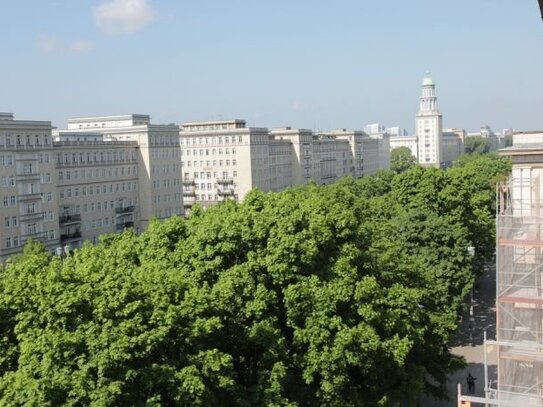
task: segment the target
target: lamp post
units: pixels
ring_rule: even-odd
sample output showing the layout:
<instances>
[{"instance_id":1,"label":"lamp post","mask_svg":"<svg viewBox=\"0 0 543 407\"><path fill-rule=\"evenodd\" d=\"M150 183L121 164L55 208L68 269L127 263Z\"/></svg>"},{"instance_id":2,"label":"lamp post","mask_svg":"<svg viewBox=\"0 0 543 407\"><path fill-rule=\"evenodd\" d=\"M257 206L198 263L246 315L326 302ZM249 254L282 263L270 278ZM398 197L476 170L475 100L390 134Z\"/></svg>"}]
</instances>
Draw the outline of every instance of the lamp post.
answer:
<instances>
[{"instance_id":1,"label":"lamp post","mask_svg":"<svg viewBox=\"0 0 543 407\"><path fill-rule=\"evenodd\" d=\"M470 340L473 345L473 330L475 321L474 312L473 286L471 287L470 296L469 321L469 330ZM473 259L475 255L475 247L470 245L467 249L467 251L470 256L472 260L472 265L473 263Z\"/></svg>"}]
</instances>

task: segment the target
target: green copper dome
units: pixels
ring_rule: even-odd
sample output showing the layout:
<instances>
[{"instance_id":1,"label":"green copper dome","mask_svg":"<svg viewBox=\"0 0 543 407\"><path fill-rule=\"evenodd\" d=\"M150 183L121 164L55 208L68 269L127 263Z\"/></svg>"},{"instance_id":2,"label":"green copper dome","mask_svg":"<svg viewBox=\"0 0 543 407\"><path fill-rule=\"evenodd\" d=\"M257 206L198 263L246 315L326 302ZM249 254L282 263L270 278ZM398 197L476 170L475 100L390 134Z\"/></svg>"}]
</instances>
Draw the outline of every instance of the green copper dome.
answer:
<instances>
[{"instance_id":1,"label":"green copper dome","mask_svg":"<svg viewBox=\"0 0 543 407\"><path fill-rule=\"evenodd\" d=\"M429 72L427 72L425 77L424 78L422 82L422 86L435 86L435 84Z\"/></svg>"}]
</instances>

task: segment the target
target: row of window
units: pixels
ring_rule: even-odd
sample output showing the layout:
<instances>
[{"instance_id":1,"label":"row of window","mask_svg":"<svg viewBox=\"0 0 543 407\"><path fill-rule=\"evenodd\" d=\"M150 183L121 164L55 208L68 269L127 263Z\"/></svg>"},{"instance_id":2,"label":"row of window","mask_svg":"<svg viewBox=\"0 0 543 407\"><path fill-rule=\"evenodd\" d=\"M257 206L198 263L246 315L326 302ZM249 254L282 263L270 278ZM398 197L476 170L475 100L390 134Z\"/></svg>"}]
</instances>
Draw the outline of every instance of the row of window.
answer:
<instances>
[{"instance_id":1,"label":"row of window","mask_svg":"<svg viewBox=\"0 0 543 407\"><path fill-rule=\"evenodd\" d=\"M217 179L218 175L218 172L213 172L209 171L205 172L201 171L203 172L193 172L192 175L193 175L193 179ZM222 175L222 179L228 179L230 174L229 171L224 171L220 174ZM188 180L192 177L191 176L189 172L185 172L183 176L184 176L184 179ZM233 177L237 177L237 171L232 171L232 175Z\"/></svg>"},{"instance_id":2,"label":"row of window","mask_svg":"<svg viewBox=\"0 0 543 407\"><path fill-rule=\"evenodd\" d=\"M196 183L195 186L195 191L199 191L200 190L204 191L209 190L207 191L212 191L218 187L218 184L216 183L200 183L202 184Z\"/></svg>"},{"instance_id":3,"label":"row of window","mask_svg":"<svg viewBox=\"0 0 543 407\"><path fill-rule=\"evenodd\" d=\"M71 188L62 189L58 192L61 199L65 198L69 198L73 197L98 195L102 194L113 193L131 191L137 191L137 182L124 182L123 183L107 184L91 186L87 186Z\"/></svg>"},{"instance_id":4,"label":"row of window","mask_svg":"<svg viewBox=\"0 0 543 407\"><path fill-rule=\"evenodd\" d=\"M31 146L35 147L44 146L49 146L51 143L51 137L48 135L29 135L31 134L23 135L17 135L5 134L7 135L0 134L0 145L4 145L8 147L13 145L18 146Z\"/></svg>"},{"instance_id":5,"label":"row of window","mask_svg":"<svg viewBox=\"0 0 543 407\"><path fill-rule=\"evenodd\" d=\"M213 148L214 149L189 149L185 150L185 155L188 156L198 156L196 155L202 156L206 155L207 156L211 154L212 155L216 155L217 153L222 156L223 152L227 155L232 154L236 154L236 148L225 148L224 151L221 147L217 149ZM183 150L181 150L181 155L184 155Z\"/></svg>"},{"instance_id":6,"label":"row of window","mask_svg":"<svg viewBox=\"0 0 543 407\"><path fill-rule=\"evenodd\" d=\"M156 159L177 158L178 158L180 154L182 155L182 153L179 149L175 149L167 148L165 149L151 149L151 158Z\"/></svg>"},{"instance_id":7,"label":"row of window","mask_svg":"<svg viewBox=\"0 0 543 407\"><path fill-rule=\"evenodd\" d=\"M172 208L167 208L158 210L155 214L158 218L163 219L161 218L166 218L170 217L175 214L180 215L182 214L182 211L180 207L176 207L175 209L175 213L173 210L172 212Z\"/></svg>"},{"instance_id":8,"label":"row of window","mask_svg":"<svg viewBox=\"0 0 543 407\"><path fill-rule=\"evenodd\" d=\"M0 166L12 166L14 163L13 155L9 154L5 155L0 155Z\"/></svg>"},{"instance_id":9,"label":"row of window","mask_svg":"<svg viewBox=\"0 0 543 407\"><path fill-rule=\"evenodd\" d=\"M195 199L199 201L219 201L223 198L216 194L196 194ZM233 195L233 197L236 201L238 198L238 196L237 195Z\"/></svg>"},{"instance_id":10,"label":"row of window","mask_svg":"<svg viewBox=\"0 0 543 407\"><path fill-rule=\"evenodd\" d=\"M12 248L16 248L22 245L22 242L19 236L9 236L5 238L4 247L7 249ZM50 240L54 240L56 237L56 231L54 230L49 230L46 235L49 241Z\"/></svg>"},{"instance_id":11,"label":"row of window","mask_svg":"<svg viewBox=\"0 0 543 407\"><path fill-rule=\"evenodd\" d=\"M219 167L222 167L223 165L228 166L233 165L231 166L236 166L237 164L237 160L235 159L233 160L206 160L205 163L205 167L216 166L217 166L217 162ZM190 160L186 162L186 166L189 167L193 166L196 167L201 166L199 167L204 167L204 161L190 161ZM185 162L182 162L181 166L184 166Z\"/></svg>"},{"instance_id":12,"label":"row of window","mask_svg":"<svg viewBox=\"0 0 543 407\"><path fill-rule=\"evenodd\" d=\"M106 177L130 175L135 176L137 173L137 166L129 166L125 167L123 166L121 167L96 169L80 170L81 171L75 170L58 171L58 177L59 181L65 180L88 179L93 179L102 178Z\"/></svg>"},{"instance_id":13,"label":"row of window","mask_svg":"<svg viewBox=\"0 0 543 407\"><path fill-rule=\"evenodd\" d=\"M216 136L214 137L181 137L181 145L187 144L185 145L210 144L223 144L236 143L236 139L239 143L243 142L243 136Z\"/></svg>"},{"instance_id":14,"label":"row of window","mask_svg":"<svg viewBox=\"0 0 543 407\"><path fill-rule=\"evenodd\" d=\"M136 161L136 151L120 151L106 151L108 152L100 151L89 152L83 153L84 152L62 153L56 153L56 163L65 165L70 164L106 163L115 163L129 161Z\"/></svg>"},{"instance_id":15,"label":"row of window","mask_svg":"<svg viewBox=\"0 0 543 407\"><path fill-rule=\"evenodd\" d=\"M2 176L0 179L0 186L3 187L16 187L16 182L15 177L16 176L13 175L9 176ZM42 173L40 177L41 184L51 183L52 181L51 174L49 173ZM33 185L35 184L30 184Z\"/></svg>"},{"instance_id":16,"label":"row of window","mask_svg":"<svg viewBox=\"0 0 543 407\"><path fill-rule=\"evenodd\" d=\"M149 141L151 145L179 145L179 137L176 133L175 135L150 135L149 137Z\"/></svg>"},{"instance_id":17,"label":"row of window","mask_svg":"<svg viewBox=\"0 0 543 407\"><path fill-rule=\"evenodd\" d=\"M7 228L13 228L18 226L19 225L19 221L18 216L12 216L10 217L4 217L4 226ZM44 222L51 222L55 220L55 213L51 211L50 211L45 215L44 220ZM27 233L35 233L35 231L27 231ZM31 223L27 225L28 228L28 225L36 225L36 223Z\"/></svg>"},{"instance_id":18,"label":"row of window","mask_svg":"<svg viewBox=\"0 0 543 407\"><path fill-rule=\"evenodd\" d=\"M178 179L168 179L162 180L162 188L179 187L181 184L180 179L176 178ZM161 188L161 181L156 179L152 181L153 189L157 189Z\"/></svg>"},{"instance_id":19,"label":"row of window","mask_svg":"<svg viewBox=\"0 0 543 407\"><path fill-rule=\"evenodd\" d=\"M153 203L156 204L172 202L177 201L178 203L181 199L181 193L177 193L173 194L164 194L161 199L161 195L153 195Z\"/></svg>"},{"instance_id":20,"label":"row of window","mask_svg":"<svg viewBox=\"0 0 543 407\"><path fill-rule=\"evenodd\" d=\"M104 217L106 218L94 219L92 220L83 224L83 229L86 230L90 230L105 227L110 225L115 225L116 221L115 217Z\"/></svg>"},{"instance_id":21,"label":"row of window","mask_svg":"<svg viewBox=\"0 0 543 407\"><path fill-rule=\"evenodd\" d=\"M165 174L170 173L170 171L173 173L178 173L180 169L180 164L168 164L160 166L156 165L153 165L151 171L153 175L160 174Z\"/></svg>"},{"instance_id":22,"label":"row of window","mask_svg":"<svg viewBox=\"0 0 543 407\"><path fill-rule=\"evenodd\" d=\"M81 214L81 208L83 213L89 213L100 212L105 211L109 209L112 210L116 208L115 201L111 200L112 201L94 202L86 203L82 205L75 205L73 213L77 214ZM137 198L136 198L125 201L124 206L133 206L137 205Z\"/></svg>"}]
</instances>

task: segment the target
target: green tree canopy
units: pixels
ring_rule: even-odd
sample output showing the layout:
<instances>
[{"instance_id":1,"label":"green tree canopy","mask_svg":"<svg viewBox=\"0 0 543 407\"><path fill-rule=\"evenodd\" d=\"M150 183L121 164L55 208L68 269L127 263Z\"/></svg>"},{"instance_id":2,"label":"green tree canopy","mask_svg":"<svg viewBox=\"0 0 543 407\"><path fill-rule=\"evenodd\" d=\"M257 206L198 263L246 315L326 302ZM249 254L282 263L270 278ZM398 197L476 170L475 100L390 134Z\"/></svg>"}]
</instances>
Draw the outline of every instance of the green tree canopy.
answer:
<instances>
[{"instance_id":1,"label":"green tree canopy","mask_svg":"<svg viewBox=\"0 0 543 407\"><path fill-rule=\"evenodd\" d=\"M464 150L466 154L482 154L490 152L491 147L491 143L489 139L485 137L479 136L469 136L464 138Z\"/></svg>"},{"instance_id":2,"label":"green tree canopy","mask_svg":"<svg viewBox=\"0 0 543 407\"><path fill-rule=\"evenodd\" d=\"M479 236L492 234L491 179L508 169L508 164L496 159L485 158L446 171L416 167L397 175L384 171L374 177L357 180L347 178L328 186L309 185L275 193L250 192L243 204L228 202L205 211L194 211L190 218L154 222L139 236L131 232L105 236L97 247L88 244L65 259L50 258L37 243L27 246L24 253L0 269L0 405L16 406L88 405L93 406L198 406L221 405L252 406L314 405L363 406L390 405L400 401L414 406L421 392L444 398L447 374L461 362L445 346L457 328L457 312L475 277L466 247ZM487 249L485 237L475 243ZM459 209L459 200L468 204ZM481 257L490 253L477 250Z\"/></svg>"},{"instance_id":3,"label":"green tree canopy","mask_svg":"<svg viewBox=\"0 0 543 407\"><path fill-rule=\"evenodd\" d=\"M392 149L390 153L390 166L391 170L397 173L403 172L416 165L416 157L412 155L411 150L407 147L401 146L403 147L397 147Z\"/></svg>"}]
</instances>

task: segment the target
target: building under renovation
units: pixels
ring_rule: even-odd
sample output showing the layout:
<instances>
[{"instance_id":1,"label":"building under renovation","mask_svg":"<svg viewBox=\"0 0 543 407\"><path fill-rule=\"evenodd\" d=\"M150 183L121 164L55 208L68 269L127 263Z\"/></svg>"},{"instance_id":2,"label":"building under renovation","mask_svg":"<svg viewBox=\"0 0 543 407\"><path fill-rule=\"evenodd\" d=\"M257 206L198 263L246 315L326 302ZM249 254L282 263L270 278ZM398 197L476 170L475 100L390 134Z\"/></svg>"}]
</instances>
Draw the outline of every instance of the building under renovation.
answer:
<instances>
[{"instance_id":1,"label":"building under renovation","mask_svg":"<svg viewBox=\"0 0 543 407\"><path fill-rule=\"evenodd\" d=\"M543 132L526 132L514 134L512 147L500 150L501 155L511 157L513 164L512 174L508 181L497 187L497 242L496 265L497 269L496 282L496 340L486 341L485 351L490 348L497 352L497 383L486 383L484 398L459 395L459 405L516 406L543 406L543 202Z\"/></svg>"}]
</instances>

